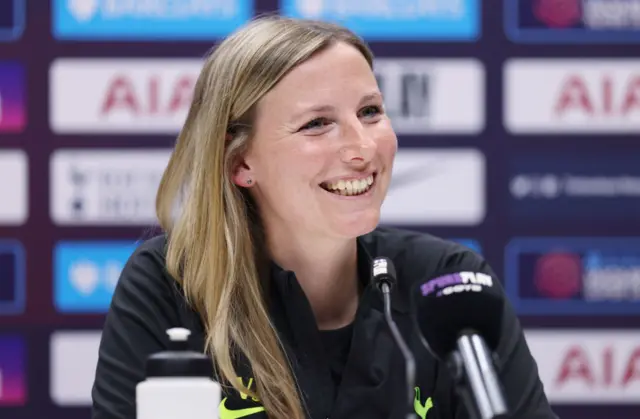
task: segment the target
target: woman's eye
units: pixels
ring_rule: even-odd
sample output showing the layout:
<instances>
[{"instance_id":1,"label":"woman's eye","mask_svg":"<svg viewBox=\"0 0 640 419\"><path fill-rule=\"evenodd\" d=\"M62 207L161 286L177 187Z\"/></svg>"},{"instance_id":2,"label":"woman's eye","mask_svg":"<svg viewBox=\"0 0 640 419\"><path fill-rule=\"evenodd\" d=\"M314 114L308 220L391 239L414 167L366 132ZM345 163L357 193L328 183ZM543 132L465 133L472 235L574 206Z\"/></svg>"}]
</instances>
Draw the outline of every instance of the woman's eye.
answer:
<instances>
[{"instance_id":1,"label":"woman's eye","mask_svg":"<svg viewBox=\"0 0 640 419\"><path fill-rule=\"evenodd\" d=\"M362 116L367 117L373 117L378 115L382 113L382 108L379 106L368 106L364 108L361 111Z\"/></svg>"},{"instance_id":2,"label":"woman's eye","mask_svg":"<svg viewBox=\"0 0 640 419\"><path fill-rule=\"evenodd\" d=\"M311 129L320 128L330 123L326 118L317 118L300 127L300 130L306 130Z\"/></svg>"}]
</instances>

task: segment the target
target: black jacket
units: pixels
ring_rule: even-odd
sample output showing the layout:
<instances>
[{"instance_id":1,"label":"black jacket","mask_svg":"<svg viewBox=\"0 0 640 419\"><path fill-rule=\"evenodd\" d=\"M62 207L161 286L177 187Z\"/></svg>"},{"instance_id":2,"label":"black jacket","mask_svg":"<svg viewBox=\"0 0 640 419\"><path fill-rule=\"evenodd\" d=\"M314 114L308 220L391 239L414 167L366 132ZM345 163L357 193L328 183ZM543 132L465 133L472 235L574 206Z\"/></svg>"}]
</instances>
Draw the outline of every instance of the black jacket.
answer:
<instances>
[{"instance_id":1,"label":"black jacket","mask_svg":"<svg viewBox=\"0 0 640 419\"><path fill-rule=\"evenodd\" d=\"M283 341L312 419L404 419L401 409L406 405L403 357L393 340L383 316L382 299L370 284L366 284L356 315L350 349L340 385L336 390L311 307L293 273L273 265L270 310L272 319ZM158 236L143 243L130 258L117 285L103 331L93 393L93 419L135 419L135 385L143 380L146 356L166 349L168 345L165 329L178 326L192 329L192 348L201 352L204 348L204 331L198 316L186 304L180 288L164 269L165 236ZM417 365L415 407L420 419L461 419L469 417L463 404L454 393L448 371L425 350L414 330L409 308L410 288L416 281L428 279L443 270L484 272L496 276L480 256L462 246L426 234L380 227L373 232L358 239L358 265L362 281L369 281L372 257L385 256L393 260L397 270L398 284L392 296L392 314L415 356ZM520 325L511 307L507 305L503 318L503 337L498 350L498 369L513 419L555 419L538 376L537 367L524 339ZM224 405L230 409L243 409L261 404L231 390ZM251 378L251 371L239 365L238 373L247 384ZM262 409L258 412L247 418L258 419L267 417Z\"/></svg>"}]
</instances>

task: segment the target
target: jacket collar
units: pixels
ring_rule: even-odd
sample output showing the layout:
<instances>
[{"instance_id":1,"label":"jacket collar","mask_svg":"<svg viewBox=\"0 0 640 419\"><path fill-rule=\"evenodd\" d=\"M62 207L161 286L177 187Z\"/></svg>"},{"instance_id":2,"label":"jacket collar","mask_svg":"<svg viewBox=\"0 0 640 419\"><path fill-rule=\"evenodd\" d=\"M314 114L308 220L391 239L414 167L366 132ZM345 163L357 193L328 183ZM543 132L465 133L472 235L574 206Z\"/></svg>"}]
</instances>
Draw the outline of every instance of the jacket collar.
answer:
<instances>
[{"instance_id":1,"label":"jacket collar","mask_svg":"<svg viewBox=\"0 0 640 419\"><path fill-rule=\"evenodd\" d=\"M380 311L384 311L383 295L372 285L372 265L374 257L368 243L363 239L367 236L362 236L357 238L357 261L358 277L363 290L363 294L373 294L368 300L372 307ZM391 306L393 310L399 313L407 313L410 311L409 298L409 290L407 289L406 282L401 280L401 272L396 266L397 272L397 282L393 289L391 295ZM296 280L294 272L286 270L271 260L271 285L281 292L290 287L289 280ZM383 254L376 254L375 257L384 256L390 257Z\"/></svg>"}]
</instances>

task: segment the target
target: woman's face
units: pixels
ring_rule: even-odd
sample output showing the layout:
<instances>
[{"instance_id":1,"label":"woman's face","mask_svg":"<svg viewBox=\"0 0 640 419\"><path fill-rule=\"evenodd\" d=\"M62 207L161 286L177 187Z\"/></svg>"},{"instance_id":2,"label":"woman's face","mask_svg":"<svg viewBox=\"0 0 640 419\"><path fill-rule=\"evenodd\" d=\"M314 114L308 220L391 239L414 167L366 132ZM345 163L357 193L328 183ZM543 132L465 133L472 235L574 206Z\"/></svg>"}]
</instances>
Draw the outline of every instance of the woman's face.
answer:
<instances>
[{"instance_id":1,"label":"woman's face","mask_svg":"<svg viewBox=\"0 0 640 419\"><path fill-rule=\"evenodd\" d=\"M382 98L374 75L367 62L358 50L346 44L336 44L298 66L283 78L258 104L253 141L243 163L234 175L234 181L241 186L250 187L268 230L281 229L287 232L349 238L365 234L375 228L379 221L380 209L389 185L393 161L397 148L397 139L388 117L384 112Z\"/></svg>"}]
</instances>

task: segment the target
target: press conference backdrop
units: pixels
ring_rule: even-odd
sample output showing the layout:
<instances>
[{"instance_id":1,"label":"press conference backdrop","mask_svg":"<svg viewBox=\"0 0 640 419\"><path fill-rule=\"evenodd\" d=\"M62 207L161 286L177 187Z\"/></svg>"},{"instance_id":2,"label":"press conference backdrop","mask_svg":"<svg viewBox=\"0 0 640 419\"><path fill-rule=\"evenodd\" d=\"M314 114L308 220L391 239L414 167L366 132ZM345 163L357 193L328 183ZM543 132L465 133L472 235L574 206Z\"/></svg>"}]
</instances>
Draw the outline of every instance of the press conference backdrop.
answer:
<instances>
[{"instance_id":1,"label":"press conference backdrop","mask_svg":"<svg viewBox=\"0 0 640 419\"><path fill-rule=\"evenodd\" d=\"M5 418L88 418L91 388L102 321L123 264L155 221L153 207L156 187L189 104L190 95L204 55L214 43L256 14L268 12L341 21L367 39L376 55L375 69L400 145L388 199L383 208L383 223L424 231L463 242L485 256L503 280L507 292L521 319L549 399L564 419L640 418L640 17L640 0L281 0L130 0L0 0L0 417Z\"/></svg>"}]
</instances>

